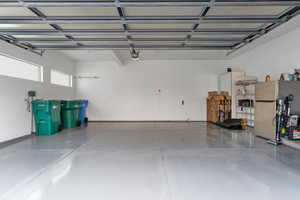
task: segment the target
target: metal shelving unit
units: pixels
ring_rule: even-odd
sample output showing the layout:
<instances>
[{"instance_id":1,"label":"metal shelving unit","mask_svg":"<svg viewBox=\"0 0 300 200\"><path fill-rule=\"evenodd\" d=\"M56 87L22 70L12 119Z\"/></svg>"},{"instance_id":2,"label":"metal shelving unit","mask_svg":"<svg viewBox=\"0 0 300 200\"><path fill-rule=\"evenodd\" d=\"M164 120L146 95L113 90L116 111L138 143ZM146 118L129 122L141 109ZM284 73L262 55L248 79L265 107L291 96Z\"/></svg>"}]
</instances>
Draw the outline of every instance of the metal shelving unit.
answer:
<instances>
[{"instance_id":1,"label":"metal shelving unit","mask_svg":"<svg viewBox=\"0 0 300 200\"><path fill-rule=\"evenodd\" d=\"M241 80L237 82L236 83L236 109L236 114L237 118L239 118L247 120L247 123L249 127L254 127L255 103L255 85L256 81L251 79L252 80L248 80L245 76L245 80ZM250 101L248 102L250 103L246 106L240 105L239 101L244 100Z\"/></svg>"}]
</instances>

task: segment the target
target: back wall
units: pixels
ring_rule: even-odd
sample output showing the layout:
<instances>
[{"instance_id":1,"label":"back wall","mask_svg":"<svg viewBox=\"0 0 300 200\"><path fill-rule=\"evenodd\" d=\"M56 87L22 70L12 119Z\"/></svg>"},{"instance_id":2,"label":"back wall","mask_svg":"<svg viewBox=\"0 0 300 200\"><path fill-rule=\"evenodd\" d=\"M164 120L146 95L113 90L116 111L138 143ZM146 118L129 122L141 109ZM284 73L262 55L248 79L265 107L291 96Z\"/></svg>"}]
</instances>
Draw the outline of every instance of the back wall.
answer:
<instances>
[{"instance_id":1,"label":"back wall","mask_svg":"<svg viewBox=\"0 0 300 200\"><path fill-rule=\"evenodd\" d=\"M90 100L88 115L90 120L109 121L160 121L164 120L168 121L199 120L206 120L206 102L207 92L211 90L217 90L217 74L225 68L226 64L224 61L197 61L193 60L189 61L171 61L160 60L156 61L143 61L131 62L122 67L115 62L82 62L77 64L77 75L82 75L99 76L101 79L77 79L77 98L86 98Z\"/></svg>"}]
</instances>

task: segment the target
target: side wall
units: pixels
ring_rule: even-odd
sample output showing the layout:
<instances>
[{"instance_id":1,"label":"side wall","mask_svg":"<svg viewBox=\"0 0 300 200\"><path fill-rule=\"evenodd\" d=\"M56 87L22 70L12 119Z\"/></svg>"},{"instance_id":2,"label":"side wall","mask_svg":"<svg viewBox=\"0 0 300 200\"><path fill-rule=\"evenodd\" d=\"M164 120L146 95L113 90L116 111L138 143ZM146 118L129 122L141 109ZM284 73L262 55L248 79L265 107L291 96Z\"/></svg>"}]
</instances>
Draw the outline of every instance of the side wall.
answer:
<instances>
[{"instance_id":1,"label":"side wall","mask_svg":"<svg viewBox=\"0 0 300 200\"><path fill-rule=\"evenodd\" d=\"M77 75L84 75L99 76L101 79L81 79L77 80L77 98L86 98L90 100L88 115L90 120L113 121L141 120L150 121L168 120L172 121L179 120L206 120L206 102L207 92L211 90L217 90L217 74L224 70L226 63L223 61L168 61L157 60L159 61L145 61L131 62L125 66L120 66L114 62L85 62L77 64ZM184 105L181 104L184 100Z\"/></svg>"},{"instance_id":2,"label":"side wall","mask_svg":"<svg viewBox=\"0 0 300 200\"><path fill-rule=\"evenodd\" d=\"M254 75L259 77L259 80L263 81L266 74L270 74L273 80L278 80L281 73L293 73L295 68L300 68L300 28L298 28L281 36L265 43L241 55L236 57L231 60L231 65L233 68L237 68L241 69L247 73L247 75ZM274 30L274 35L276 32L284 30L285 24L278 28L278 30ZM261 42L258 40L254 42ZM291 21L292 24L295 21ZM273 32L269 33L272 34Z\"/></svg>"},{"instance_id":3,"label":"side wall","mask_svg":"<svg viewBox=\"0 0 300 200\"><path fill-rule=\"evenodd\" d=\"M42 83L26 80L8 77L0 75L0 105L2 105L0 116L1 127L0 138L0 142L9 140L30 134L30 126L31 114L27 112L25 99L29 90L36 90L38 98L52 98L50 99L59 98L73 98L75 93L74 86L73 88L69 88L50 84L50 69L53 68L70 74L74 74L74 62L59 54L47 54L42 57L13 46L3 42L0 42L0 52L4 55L9 55L20 59L26 61L44 66L44 82ZM0 66L1 67L10 67L8 66Z\"/></svg>"}]
</instances>

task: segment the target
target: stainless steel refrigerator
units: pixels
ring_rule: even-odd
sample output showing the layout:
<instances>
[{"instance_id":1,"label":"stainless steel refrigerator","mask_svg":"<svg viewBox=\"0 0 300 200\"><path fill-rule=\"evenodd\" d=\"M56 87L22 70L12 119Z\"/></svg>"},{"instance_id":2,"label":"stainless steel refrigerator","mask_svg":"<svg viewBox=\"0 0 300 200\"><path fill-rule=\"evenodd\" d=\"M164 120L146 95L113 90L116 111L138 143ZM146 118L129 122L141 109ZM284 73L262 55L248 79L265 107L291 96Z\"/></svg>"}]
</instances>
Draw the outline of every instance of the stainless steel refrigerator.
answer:
<instances>
[{"instance_id":1,"label":"stainless steel refrigerator","mask_svg":"<svg viewBox=\"0 0 300 200\"><path fill-rule=\"evenodd\" d=\"M276 107L276 101L279 97L283 98L291 94L295 95L294 96L294 100L291 107L291 113L300 113L300 81L273 81L269 82L260 82L256 84L255 89L255 127L254 125L256 135L268 139L275 139L275 129L276 121L275 123Z\"/></svg>"}]
</instances>

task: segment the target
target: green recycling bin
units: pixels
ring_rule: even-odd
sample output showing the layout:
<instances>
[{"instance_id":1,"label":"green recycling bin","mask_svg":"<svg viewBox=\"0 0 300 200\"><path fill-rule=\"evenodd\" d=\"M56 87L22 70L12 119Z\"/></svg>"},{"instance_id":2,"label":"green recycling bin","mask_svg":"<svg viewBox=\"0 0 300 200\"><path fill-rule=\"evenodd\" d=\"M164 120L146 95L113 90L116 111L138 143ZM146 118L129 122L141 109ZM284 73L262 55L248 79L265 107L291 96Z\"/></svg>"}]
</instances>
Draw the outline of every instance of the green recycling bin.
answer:
<instances>
[{"instance_id":1,"label":"green recycling bin","mask_svg":"<svg viewBox=\"0 0 300 200\"><path fill-rule=\"evenodd\" d=\"M61 110L61 102L56 100L34 100L32 103L32 110L34 115L35 123L35 134L39 136L40 135L52 135L58 132L61 128L61 118L60 114Z\"/></svg>"},{"instance_id":2,"label":"green recycling bin","mask_svg":"<svg viewBox=\"0 0 300 200\"><path fill-rule=\"evenodd\" d=\"M63 127L64 128L74 128L80 125L79 118L78 118L81 101L77 100L72 100L70 101L63 101L61 102L62 108L61 116Z\"/></svg>"}]
</instances>

